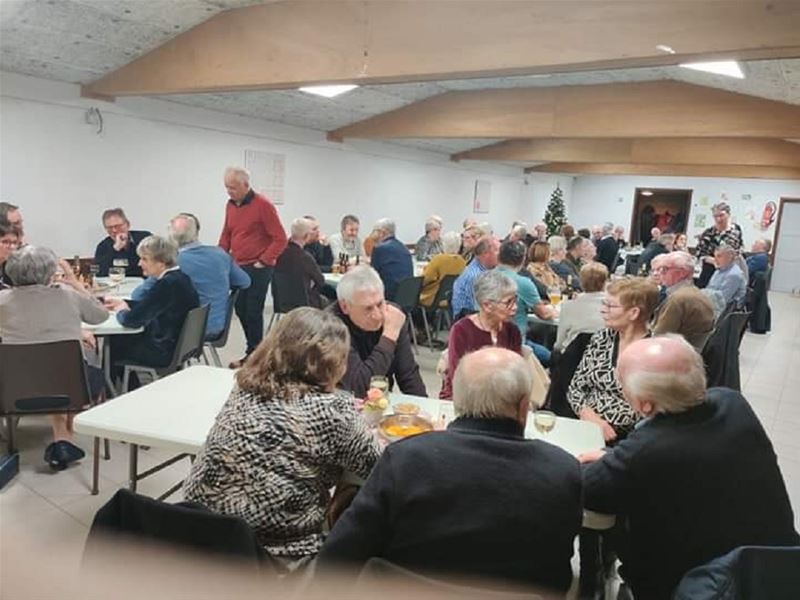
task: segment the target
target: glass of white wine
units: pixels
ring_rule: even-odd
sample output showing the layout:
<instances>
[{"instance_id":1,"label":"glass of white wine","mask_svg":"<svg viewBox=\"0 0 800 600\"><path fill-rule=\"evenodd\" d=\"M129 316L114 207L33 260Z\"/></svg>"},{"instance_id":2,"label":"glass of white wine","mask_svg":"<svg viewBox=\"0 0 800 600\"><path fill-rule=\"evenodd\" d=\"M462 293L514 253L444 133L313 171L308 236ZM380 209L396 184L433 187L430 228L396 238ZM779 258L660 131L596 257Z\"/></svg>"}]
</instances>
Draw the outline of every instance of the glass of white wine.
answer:
<instances>
[{"instance_id":1,"label":"glass of white wine","mask_svg":"<svg viewBox=\"0 0 800 600\"><path fill-rule=\"evenodd\" d=\"M556 422L556 416L553 412L545 410L538 410L534 412L534 425L537 431L544 435L545 435L554 429Z\"/></svg>"}]
</instances>

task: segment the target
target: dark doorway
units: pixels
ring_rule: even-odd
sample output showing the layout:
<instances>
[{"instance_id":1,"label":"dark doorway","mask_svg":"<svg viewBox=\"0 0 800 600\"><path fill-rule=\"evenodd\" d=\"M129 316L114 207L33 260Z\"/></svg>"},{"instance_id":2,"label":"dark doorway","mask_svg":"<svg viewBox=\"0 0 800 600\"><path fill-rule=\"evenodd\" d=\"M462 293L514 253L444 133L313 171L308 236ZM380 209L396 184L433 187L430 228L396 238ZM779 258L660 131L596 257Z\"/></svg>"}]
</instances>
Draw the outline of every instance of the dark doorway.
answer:
<instances>
[{"instance_id":1,"label":"dark doorway","mask_svg":"<svg viewBox=\"0 0 800 600\"><path fill-rule=\"evenodd\" d=\"M631 227L631 244L638 244L647 245L651 239L651 229L656 226L664 233L685 233L687 226L693 190L679 189L636 188Z\"/></svg>"}]
</instances>

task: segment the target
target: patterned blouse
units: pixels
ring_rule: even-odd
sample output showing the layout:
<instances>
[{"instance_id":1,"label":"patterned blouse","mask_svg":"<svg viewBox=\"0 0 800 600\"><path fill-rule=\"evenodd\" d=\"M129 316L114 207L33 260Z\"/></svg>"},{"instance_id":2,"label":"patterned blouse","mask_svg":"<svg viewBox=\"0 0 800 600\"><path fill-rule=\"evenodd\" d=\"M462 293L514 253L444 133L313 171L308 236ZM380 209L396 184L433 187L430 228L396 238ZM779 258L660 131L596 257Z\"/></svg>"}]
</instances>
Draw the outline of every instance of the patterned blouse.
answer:
<instances>
[{"instance_id":1,"label":"patterned blouse","mask_svg":"<svg viewBox=\"0 0 800 600\"><path fill-rule=\"evenodd\" d=\"M697 248L697 255L699 259L706 256L713 256L716 249L723 243L740 252L743 243L741 227L734 222L727 230L721 232L712 226L703 231L698 241Z\"/></svg>"},{"instance_id":2,"label":"patterned blouse","mask_svg":"<svg viewBox=\"0 0 800 600\"><path fill-rule=\"evenodd\" d=\"M203 447L197 457L183 488L185 500L199 503L216 512L242 517L254 530L261 545L271 556L293 558L316 555L323 543L322 529L331 490L346 469L366 479L380 453L374 437L354 407L352 395L344 392L308 394L302 397L284 398L268 398L244 391L235 386L217 418Z\"/></svg>"},{"instance_id":3,"label":"patterned blouse","mask_svg":"<svg viewBox=\"0 0 800 600\"><path fill-rule=\"evenodd\" d=\"M604 328L593 335L569 386L567 394L568 401L576 415L585 407L590 408L611 425L617 433L626 434L632 430L639 417L622 395L622 388L615 374L619 342L619 334L609 328Z\"/></svg>"}]
</instances>

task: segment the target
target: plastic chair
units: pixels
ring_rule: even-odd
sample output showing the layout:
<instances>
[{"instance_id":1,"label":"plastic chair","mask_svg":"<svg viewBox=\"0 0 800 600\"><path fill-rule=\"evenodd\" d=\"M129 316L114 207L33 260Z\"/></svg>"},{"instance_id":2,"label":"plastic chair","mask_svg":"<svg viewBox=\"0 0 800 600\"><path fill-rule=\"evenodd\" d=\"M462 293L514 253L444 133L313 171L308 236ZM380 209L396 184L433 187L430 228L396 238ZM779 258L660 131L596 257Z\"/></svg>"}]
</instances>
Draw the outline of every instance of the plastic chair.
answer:
<instances>
[{"instance_id":1,"label":"plastic chair","mask_svg":"<svg viewBox=\"0 0 800 600\"><path fill-rule=\"evenodd\" d=\"M216 337L205 341L204 350L207 350L210 355L215 366L219 367L223 367L217 348L223 348L227 343L231 324L233 319L235 304L240 293L240 289L235 289L230 292L227 302L226 319L223 331ZM206 359L207 364L210 362Z\"/></svg>"},{"instance_id":2,"label":"plastic chair","mask_svg":"<svg viewBox=\"0 0 800 600\"><path fill-rule=\"evenodd\" d=\"M83 560L85 566L91 566L92 561L103 557L108 547L105 542L109 542L113 546L117 545L119 535L128 540L133 538L141 542L155 542L175 548L210 554L217 558L236 559L246 566L251 566L259 570L270 565L268 557L260 545L251 527L240 517L214 513L197 504L191 503L170 504L136 494L126 489L120 489L95 515L86 543Z\"/></svg>"},{"instance_id":3,"label":"plastic chair","mask_svg":"<svg viewBox=\"0 0 800 600\"><path fill-rule=\"evenodd\" d=\"M393 301L408 317L410 321L415 310L419 309L421 305L419 299L423 284L423 276L407 278L400 281L398 284L394 294ZM427 338L430 343L430 330L425 310L421 310ZM416 352L418 353L416 330L412 322L410 325L412 340Z\"/></svg>"},{"instance_id":4,"label":"plastic chair","mask_svg":"<svg viewBox=\"0 0 800 600\"><path fill-rule=\"evenodd\" d=\"M434 337L438 338L438 334L441 329L442 321L446 321L449 328L452 324L452 319L450 313L450 300L452 293L454 283L458 276L456 275L447 275L442 278L431 306L431 321L434 325L433 332ZM432 340L429 340L429 345L433 351L433 345Z\"/></svg>"},{"instance_id":5,"label":"plastic chair","mask_svg":"<svg viewBox=\"0 0 800 600\"><path fill-rule=\"evenodd\" d=\"M6 419L8 454L16 453L16 422L18 417L37 414L60 414L80 412L95 401L90 394L87 375L80 340L68 340L56 342L35 344L0 344L0 416ZM99 437L94 437L92 494L97 494L99 467Z\"/></svg>"},{"instance_id":6,"label":"plastic chair","mask_svg":"<svg viewBox=\"0 0 800 600\"><path fill-rule=\"evenodd\" d=\"M205 333L209 310L209 305L207 304L190 310L187 314L170 363L167 367L150 367L124 361L120 361L114 364L124 366L123 380L121 393L128 391L130 375L134 372L147 374L154 380L171 374L181 369L192 359L198 359L203 356Z\"/></svg>"},{"instance_id":7,"label":"plastic chair","mask_svg":"<svg viewBox=\"0 0 800 600\"><path fill-rule=\"evenodd\" d=\"M280 319L280 316L287 313L296 308L300 307L309 306L308 292L302 279L300 276L291 276L285 273L275 271L272 276L271 287L273 302L273 313L268 324L267 331L269 331L275 322Z\"/></svg>"}]
</instances>

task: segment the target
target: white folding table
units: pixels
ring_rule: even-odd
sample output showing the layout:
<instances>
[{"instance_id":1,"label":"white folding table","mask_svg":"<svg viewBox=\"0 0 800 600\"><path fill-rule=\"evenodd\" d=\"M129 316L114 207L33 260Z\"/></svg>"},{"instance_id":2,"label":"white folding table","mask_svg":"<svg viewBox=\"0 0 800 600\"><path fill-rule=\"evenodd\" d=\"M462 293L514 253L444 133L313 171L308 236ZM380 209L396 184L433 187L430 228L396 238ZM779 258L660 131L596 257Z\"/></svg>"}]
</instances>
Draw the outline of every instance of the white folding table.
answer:
<instances>
[{"instance_id":1,"label":"white folding table","mask_svg":"<svg viewBox=\"0 0 800 600\"><path fill-rule=\"evenodd\" d=\"M116 396L116 391L111 376L111 369L110 344L106 338L110 336L119 335L126 335L137 334L143 332L143 328L133 328L125 327L119 323L116 317L116 313L111 313L108 319L102 323L94 325L83 323L82 328L93 333L95 337L99 339L101 356L103 367L105 382L110 396Z\"/></svg>"}]
</instances>

